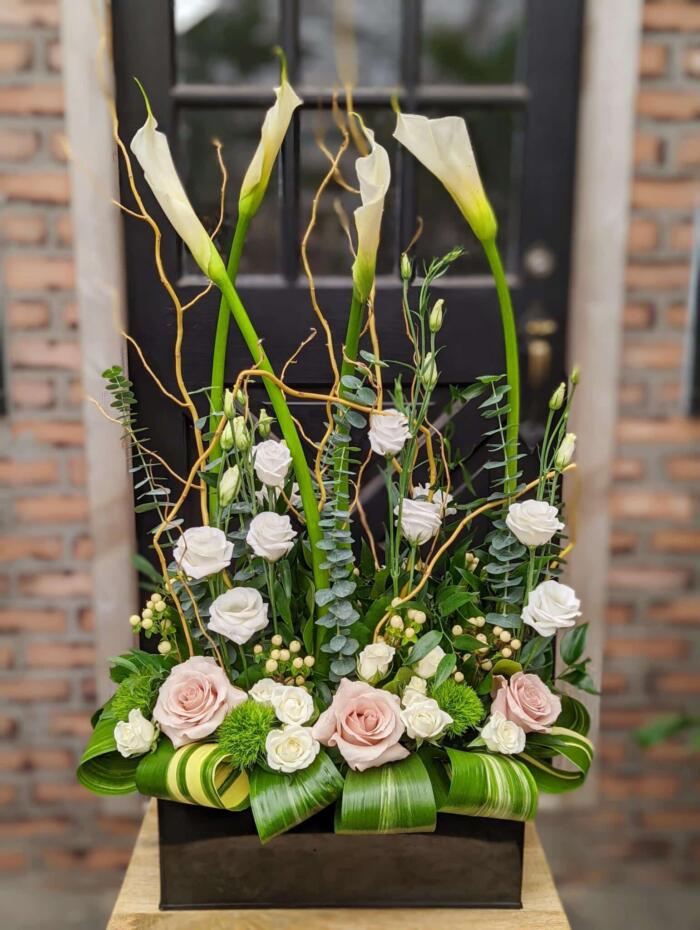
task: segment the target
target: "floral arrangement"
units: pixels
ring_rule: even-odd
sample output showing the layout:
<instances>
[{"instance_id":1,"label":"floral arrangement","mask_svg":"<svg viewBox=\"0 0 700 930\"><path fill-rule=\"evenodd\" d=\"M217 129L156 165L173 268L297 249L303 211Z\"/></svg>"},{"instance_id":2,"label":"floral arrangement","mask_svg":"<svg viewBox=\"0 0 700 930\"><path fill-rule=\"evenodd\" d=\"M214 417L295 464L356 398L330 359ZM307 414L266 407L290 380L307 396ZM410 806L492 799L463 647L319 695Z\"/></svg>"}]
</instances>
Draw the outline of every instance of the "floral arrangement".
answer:
<instances>
[{"instance_id":1,"label":"floral arrangement","mask_svg":"<svg viewBox=\"0 0 700 930\"><path fill-rule=\"evenodd\" d=\"M263 843L334 803L337 833L431 831L439 811L518 820L534 817L539 791L564 791L580 786L592 761L587 712L570 688L595 693L585 654L586 629L575 592L559 579L569 549L561 499L563 474L573 467L575 437L566 430L579 372L553 392L539 454L528 458L520 446L518 354L511 301L496 242L497 224L478 172L464 120L397 113L395 139L442 182L483 249L494 277L504 336L506 374L488 374L452 396L452 404L478 403L484 422L490 484L487 496L461 502L453 492L453 476L465 467L459 452L430 419L446 306L431 296L433 286L461 255L459 247L418 270L408 248L401 261L401 307L411 359L390 361L381 356L374 309L375 264L390 173L389 155L356 113L333 110L342 143L335 154L323 145L329 168L318 189L302 251L313 311L325 338L330 371L327 394L294 390L274 368L235 286L238 262L299 98L289 84L283 63L281 83L240 189L237 224L227 266L191 206L146 97L147 119L129 145L158 204L209 281L222 295L208 387L191 393L184 382L180 353L189 305L182 306L161 262L159 229L140 195L128 148L113 129L135 202L123 210L153 228L156 269L173 305L177 325L174 362L178 394L169 393L132 339L134 350L162 391L191 417L197 456L188 475L178 476L138 428L132 385L119 366L104 372L113 412L129 446L139 513L151 513L154 563L137 556L148 597L129 624L153 649L135 649L111 660L115 693L98 713L77 776L89 789L106 794L133 792L235 812L250 806ZM318 200L334 182L357 194L352 281L345 339L338 346L317 299L306 244L314 229ZM384 478L387 504L384 539L375 539L363 510L361 488L367 467L379 468ZM321 437L307 437L289 410L289 396L320 401L326 414ZM232 317L252 359L230 387L224 387L225 353ZM357 189L345 180L340 163L352 139L357 146ZM254 409L248 388L262 381L270 407ZM183 508L196 502L199 524L184 525ZM387 369L401 372L388 383Z\"/></svg>"}]
</instances>

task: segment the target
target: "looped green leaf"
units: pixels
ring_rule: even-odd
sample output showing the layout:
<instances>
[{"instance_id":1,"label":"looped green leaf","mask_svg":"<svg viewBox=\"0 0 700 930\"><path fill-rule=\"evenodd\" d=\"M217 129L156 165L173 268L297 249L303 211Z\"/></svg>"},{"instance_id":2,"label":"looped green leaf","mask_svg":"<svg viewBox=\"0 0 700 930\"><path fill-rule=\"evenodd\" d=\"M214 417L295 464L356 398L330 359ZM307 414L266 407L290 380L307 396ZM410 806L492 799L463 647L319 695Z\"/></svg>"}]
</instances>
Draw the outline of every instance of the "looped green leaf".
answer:
<instances>
[{"instance_id":1,"label":"looped green leaf","mask_svg":"<svg viewBox=\"0 0 700 930\"><path fill-rule=\"evenodd\" d=\"M529 734L525 752L519 754L518 758L526 764L540 789L550 793L561 793L575 789L582 785L590 768L594 753L593 744L584 736L570 729L554 726L547 734ZM554 767L549 760L556 755L561 755L571 763L575 771Z\"/></svg>"},{"instance_id":2,"label":"looped green leaf","mask_svg":"<svg viewBox=\"0 0 700 930\"><path fill-rule=\"evenodd\" d=\"M127 794L136 791L135 772L139 762L139 758L124 758L118 751L114 735L114 728L117 721L112 718L100 717L97 721L95 727L81 759L76 774L78 779L83 786L98 794L110 796Z\"/></svg>"},{"instance_id":3,"label":"looped green leaf","mask_svg":"<svg viewBox=\"0 0 700 930\"><path fill-rule=\"evenodd\" d=\"M420 757L416 753L399 762L390 763L361 772L349 771L346 776L342 797L336 808L335 832L339 834L393 834L413 832L434 832L436 825L436 806L430 777Z\"/></svg>"}]
</instances>

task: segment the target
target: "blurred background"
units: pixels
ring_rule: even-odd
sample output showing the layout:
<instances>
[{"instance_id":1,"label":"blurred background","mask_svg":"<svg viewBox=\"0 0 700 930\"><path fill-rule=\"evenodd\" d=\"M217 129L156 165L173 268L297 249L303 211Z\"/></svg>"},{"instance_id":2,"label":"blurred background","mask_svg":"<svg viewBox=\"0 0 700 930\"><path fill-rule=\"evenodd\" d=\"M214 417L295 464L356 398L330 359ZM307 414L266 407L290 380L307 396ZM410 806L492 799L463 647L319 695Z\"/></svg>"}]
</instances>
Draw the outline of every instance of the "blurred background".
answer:
<instances>
[{"instance_id":1,"label":"blurred background","mask_svg":"<svg viewBox=\"0 0 700 930\"><path fill-rule=\"evenodd\" d=\"M466 252L446 287L448 318L442 381L462 383L499 366L498 319L482 260L453 204L430 177L395 150L389 101L397 95L403 109L433 116L457 112L468 121L485 185L498 215L518 319L525 398L523 440L538 441L549 394L573 361L584 369L575 425L579 438L579 476L570 489L569 511L577 539L569 575L583 601L602 699L592 702L598 756L594 773L581 793L543 806L539 828L574 930L700 926L700 457L700 334L697 323L700 162L700 3L690 0L143 0L116 0L111 38L101 0L4 0L0 6L0 338L0 905L12 928L89 928L104 926L128 860L143 808L137 799L101 800L79 786L73 776L98 701L106 695L105 659L129 644L127 618L138 594L130 557L147 528L132 519L130 482L116 432L86 404L85 394L101 397L100 370L127 358L118 327L126 322L158 370L170 323L141 233L109 204L120 193L104 91L113 85L124 139L144 120L132 74L143 79L196 207L209 227L216 223L220 179L210 139L220 137L229 171L228 217L217 242L226 250L240 182L279 74L270 47L283 45L294 85L305 100L283 150L277 192L272 187L252 229L240 289L256 305L274 357L285 359L311 324L298 247L314 193L327 164L315 141L332 137L332 89L352 85L355 105L390 151L393 174L378 265L378 308L390 336L399 255L422 218L421 258L464 243ZM349 257L331 197L323 204L311 260L331 321L341 321L347 298ZM138 399L150 418L155 442L174 461L188 459L189 436L132 365ZM206 353L216 308L213 300L198 307L186 362L189 382L207 383ZM173 235L165 230L165 256L184 295L201 284ZM319 377L313 349L293 377L307 386ZM468 444L471 426L467 418L455 425ZM232 347L230 371L244 358ZM651 723L660 738L640 739Z\"/></svg>"}]
</instances>

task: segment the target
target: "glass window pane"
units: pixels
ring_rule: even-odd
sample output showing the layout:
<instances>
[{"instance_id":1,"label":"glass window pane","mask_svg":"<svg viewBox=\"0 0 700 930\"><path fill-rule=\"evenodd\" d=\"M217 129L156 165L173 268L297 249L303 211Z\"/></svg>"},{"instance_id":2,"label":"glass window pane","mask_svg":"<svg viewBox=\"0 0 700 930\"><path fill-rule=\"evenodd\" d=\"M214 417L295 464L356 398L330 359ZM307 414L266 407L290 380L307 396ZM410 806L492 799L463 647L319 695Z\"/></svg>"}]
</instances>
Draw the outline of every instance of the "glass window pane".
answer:
<instances>
[{"instance_id":1,"label":"glass window pane","mask_svg":"<svg viewBox=\"0 0 700 930\"><path fill-rule=\"evenodd\" d=\"M495 212L499 226L499 242L504 256L513 250L515 243L515 233L518 220L517 211L520 150L519 135L522 118L520 114L503 110L449 112L436 110L425 111L429 117L452 115L464 116L467 123L484 187ZM425 260L443 254L456 245L461 245L467 250L457 266L461 274L477 274L488 273L488 267L480 245L472 233L451 197L433 175L420 165L416 164L417 213L424 219L424 232L417 246L417 254Z\"/></svg>"},{"instance_id":2,"label":"glass window pane","mask_svg":"<svg viewBox=\"0 0 700 930\"><path fill-rule=\"evenodd\" d=\"M356 86L396 86L399 80L400 37L401 33L401 0L304 0L300 0L301 76L303 83L314 86L328 87L349 82Z\"/></svg>"},{"instance_id":3,"label":"glass window pane","mask_svg":"<svg viewBox=\"0 0 700 930\"><path fill-rule=\"evenodd\" d=\"M354 194L331 182L326 188L319 202L315 227L308 246L309 259L314 275L336 275L349 276L353 259L346 236L342 229L334 202L341 207L348 219L353 240L356 246L356 230L352 213L360 204L359 194ZM317 143L318 135L322 131L324 144L333 154L337 152L341 139L329 112L303 111L301 119L300 236L304 235L310 219L313 198L330 165ZM396 269L396 199L394 178L385 203L377 265L377 274L388 274ZM367 126L375 131L377 140L388 149L392 163L395 144L391 137L395 121L393 113L388 107L376 110L367 110L364 115ZM342 174L345 181L355 189L358 185L355 162L359 154L351 141L341 163Z\"/></svg>"},{"instance_id":4,"label":"glass window pane","mask_svg":"<svg viewBox=\"0 0 700 930\"><path fill-rule=\"evenodd\" d=\"M191 83L240 84L271 86L278 84L279 65L271 49L279 42L279 0L175 0L174 9L177 82Z\"/></svg>"},{"instance_id":5,"label":"glass window pane","mask_svg":"<svg viewBox=\"0 0 700 930\"><path fill-rule=\"evenodd\" d=\"M178 168L189 197L208 231L212 231L218 221L221 175L212 141L216 137L223 143L222 155L229 174L226 197L225 221L215 241L222 255L227 256L236 218L240 184L257 145L265 110L203 110L184 110L180 115L178 127ZM269 273L278 271L279 217L276 174L273 174L264 200L250 227L244 252L239 269L241 273ZM184 271L198 273L195 263L187 252L184 265Z\"/></svg>"},{"instance_id":6,"label":"glass window pane","mask_svg":"<svg viewBox=\"0 0 700 930\"><path fill-rule=\"evenodd\" d=\"M519 48L525 25L525 0L423 0L423 32L421 62L421 81L428 84L473 84L508 83L518 78Z\"/></svg>"}]
</instances>

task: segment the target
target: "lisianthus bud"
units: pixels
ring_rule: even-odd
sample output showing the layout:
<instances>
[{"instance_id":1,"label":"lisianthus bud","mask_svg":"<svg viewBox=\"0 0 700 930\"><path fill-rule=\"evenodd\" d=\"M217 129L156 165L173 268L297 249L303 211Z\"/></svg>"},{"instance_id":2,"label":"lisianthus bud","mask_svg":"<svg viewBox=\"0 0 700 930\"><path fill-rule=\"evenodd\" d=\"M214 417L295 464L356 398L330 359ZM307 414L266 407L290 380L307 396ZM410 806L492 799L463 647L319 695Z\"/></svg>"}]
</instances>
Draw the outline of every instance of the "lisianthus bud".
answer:
<instances>
[{"instance_id":1,"label":"lisianthus bud","mask_svg":"<svg viewBox=\"0 0 700 930\"><path fill-rule=\"evenodd\" d=\"M575 385L579 383L580 379L580 369L578 365L575 365L571 373L570 378L572 384Z\"/></svg>"},{"instance_id":2,"label":"lisianthus bud","mask_svg":"<svg viewBox=\"0 0 700 930\"><path fill-rule=\"evenodd\" d=\"M549 404L549 409L553 411L559 410L562 406L565 398L566 385L562 381L550 397Z\"/></svg>"},{"instance_id":3,"label":"lisianthus bud","mask_svg":"<svg viewBox=\"0 0 700 930\"><path fill-rule=\"evenodd\" d=\"M555 460L555 468L562 469L570 463L574 455L576 440L576 435L573 433L567 433L561 443L556 453Z\"/></svg>"},{"instance_id":4,"label":"lisianthus bud","mask_svg":"<svg viewBox=\"0 0 700 930\"><path fill-rule=\"evenodd\" d=\"M443 323L444 307L444 299L441 298L436 301L429 315L429 328L432 333L437 333L441 328Z\"/></svg>"},{"instance_id":5,"label":"lisianthus bud","mask_svg":"<svg viewBox=\"0 0 700 930\"><path fill-rule=\"evenodd\" d=\"M233 446L234 441L232 428L231 425L231 421L228 421L225 426L220 438L220 445L223 450L226 451L230 450Z\"/></svg>"},{"instance_id":6,"label":"lisianthus bud","mask_svg":"<svg viewBox=\"0 0 700 930\"><path fill-rule=\"evenodd\" d=\"M244 416L236 416L232 422L233 440L237 450L241 451L245 451L251 446L251 437L246 425Z\"/></svg>"},{"instance_id":7,"label":"lisianthus bud","mask_svg":"<svg viewBox=\"0 0 700 930\"><path fill-rule=\"evenodd\" d=\"M222 476L219 488L219 499L222 506L227 506L238 495L241 485L241 478L239 466L235 465L226 470Z\"/></svg>"},{"instance_id":8,"label":"lisianthus bud","mask_svg":"<svg viewBox=\"0 0 700 930\"><path fill-rule=\"evenodd\" d=\"M258 433L261 438L265 439L269 437L272 423L274 422L274 418L270 417L264 407L260 411L258 423Z\"/></svg>"},{"instance_id":9,"label":"lisianthus bud","mask_svg":"<svg viewBox=\"0 0 700 930\"><path fill-rule=\"evenodd\" d=\"M438 382L438 372L433 352L429 352L426 356L421 366L420 373L420 379L423 384L428 390L432 390Z\"/></svg>"},{"instance_id":10,"label":"lisianthus bud","mask_svg":"<svg viewBox=\"0 0 700 930\"><path fill-rule=\"evenodd\" d=\"M230 421L235 415L235 406L233 394L229 389L226 389L224 396L224 414Z\"/></svg>"},{"instance_id":11,"label":"lisianthus bud","mask_svg":"<svg viewBox=\"0 0 700 930\"><path fill-rule=\"evenodd\" d=\"M412 275L412 265L411 261L406 253L402 253L400 261L400 271L402 279L406 281L410 280Z\"/></svg>"}]
</instances>

